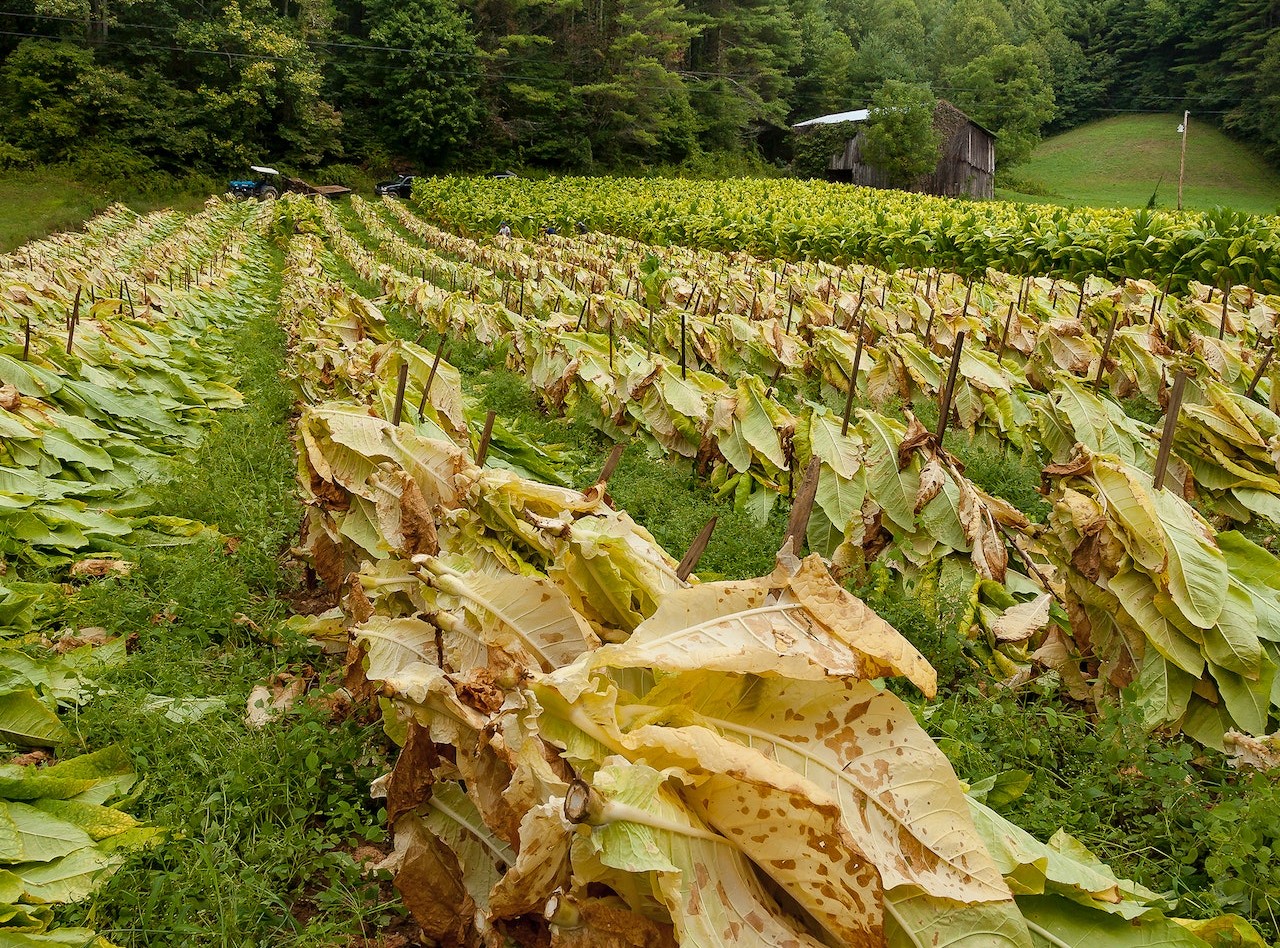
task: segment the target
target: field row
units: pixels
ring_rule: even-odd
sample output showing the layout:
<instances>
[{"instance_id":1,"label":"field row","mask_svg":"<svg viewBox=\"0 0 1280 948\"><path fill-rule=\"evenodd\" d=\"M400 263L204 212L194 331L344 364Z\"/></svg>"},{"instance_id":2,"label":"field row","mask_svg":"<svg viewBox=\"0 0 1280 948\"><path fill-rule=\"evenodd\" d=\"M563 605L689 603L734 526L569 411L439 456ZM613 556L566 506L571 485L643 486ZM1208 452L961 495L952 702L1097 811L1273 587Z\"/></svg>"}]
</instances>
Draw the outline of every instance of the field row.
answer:
<instances>
[{"instance_id":1,"label":"field row","mask_svg":"<svg viewBox=\"0 0 1280 948\"><path fill-rule=\"evenodd\" d=\"M1181 288L1196 280L1220 288L1241 285L1270 293L1280 291L1280 236L1275 217L1252 216L1223 209L1202 213L1037 206L1001 202L967 203L917 194L790 180L691 181L670 179L566 178L502 181L451 177L418 180L414 200L434 219L457 231L474 235L494 234L504 222L527 238L550 226L565 235L580 227L657 244L674 244L792 261L823 260L840 264L870 262L887 269L936 267L975 278L991 268L1018 275L1078 280L1086 276L1144 279Z\"/></svg>"},{"instance_id":2,"label":"field row","mask_svg":"<svg viewBox=\"0 0 1280 948\"><path fill-rule=\"evenodd\" d=\"M383 861L411 915L431 939L593 944L625 930L651 944L924 944L938 934L1024 948L1091 939L1216 946L1218 928L1262 944L1243 921L1172 922L1173 901L1117 875L1065 832L1044 844L995 812L1005 774L967 789L922 724L939 679L928 657L840 585L886 580L915 601L957 593L966 604L955 631L1007 688L1058 691L1103 709L1122 700L1148 729L1181 730L1210 747L1239 749L1270 728L1280 661L1279 560L1229 525L1265 530L1279 484L1274 375L1258 345L1276 326L1272 302L1241 288L1215 302L1203 285L1166 296L1155 283L1090 281L1083 293L1058 281L759 260L591 234L537 239L460 237L400 203L333 205L289 197L269 205L213 203L197 217L110 211L77 236L50 238L2 258L3 378L0 537L10 570L0 602L18 676L5 700L50 730L37 741L14 714L4 732L17 747L66 745L55 710L87 701L107 661L125 661L123 640L68 642L65 656L40 641L71 594L59 584L18 582L18 574L57 578L88 557L107 576L128 572L130 550L196 541L231 556L240 542L199 521L153 516L150 495L218 413L244 404L228 384L230 339L277 298L300 414L293 429L305 522L295 550L315 574L318 615L286 624L348 654L347 699L376 713L399 751L393 770L373 785L396 845ZM478 352L529 388L548 412L691 468L690 493L729 499L764 524L792 517L772 574L713 583L612 502L607 480L567 487L604 463L524 433L515 417L486 413L456 360ZM35 945L92 935L53 928L38 881L80 859L88 868L52 902L83 898L156 831L114 811L115 842L91 846L63 827L67 845L12 867L26 888L12 900ZM36 808L87 828L134 777L116 758L103 758L111 779ZM1156 412L1181 377L1184 400L1167 467L1172 489L1155 490ZM961 462L989 450L1008 471L1044 472L1044 498ZM39 782L55 770L29 762L10 776ZM257 629L264 641L288 643L284 630Z\"/></svg>"},{"instance_id":3,"label":"field row","mask_svg":"<svg viewBox=\"0 0 1280 948\"><path fill-rule=\"evenodd\" d=\"M370 684L393 699L383 712L402 753L384 788L397 839L396 885L431 938L465 940L489 930L519 939L541 929L556 943L592 942L624 928L653 944L819 943L921 945L939 932L1006 945L1051 944L1085 930L1116 932L1133 927L1196 943L1194 934L1161 921L1154 898L1091 860L1068 872L1063 839L1045 847L957 789L950 768L901 702L867 680L902 675L931 695L934 670L905 640L833 583L821 560L781 554L775 574L755 580L687 585L649 534L605 502L602 484L579 494L483 465L484 448L455 426L462 393L428 351L408 341L384 342L383 321L351 292L335 306L341 259L394 287L418 282L368 255L328 209L316 209L328 250L310 234L295 238L288 264L313 291L287 319L300 343L301 367L350 399L309 408L299 424L308 507L307 548L318 571L340 584L361 667ZM1022 875L1040 857L1048 867L1015 902L1002 878ZM1069 876L1087 865L1113 882L1088 894ZM437 327L458 339L466 324L448 322ZM466 897L474 912L445 911ZM334 353L320 366L311 354Z\"/></svg>"}]
</instances>

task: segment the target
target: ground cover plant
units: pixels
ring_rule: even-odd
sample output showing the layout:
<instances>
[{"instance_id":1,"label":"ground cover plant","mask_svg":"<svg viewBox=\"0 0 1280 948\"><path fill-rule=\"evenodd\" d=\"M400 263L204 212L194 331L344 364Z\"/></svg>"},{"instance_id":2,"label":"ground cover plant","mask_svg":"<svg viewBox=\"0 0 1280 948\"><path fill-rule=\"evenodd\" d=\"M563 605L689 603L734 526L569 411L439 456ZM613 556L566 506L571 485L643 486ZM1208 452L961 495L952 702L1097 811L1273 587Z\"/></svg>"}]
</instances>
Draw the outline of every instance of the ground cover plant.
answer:
<instances>
[{"instance_id":1,"label":"ground cover plant","mask_svg":"<svg viewBox=\"0 0 1280 948\"><path fill-rule=\"evenodd\" d=\"M1278 302L1257 289L1143 279L1068 281L1050 276L764 259L595 232L533 239L451 232L425 208L357 200L338 207L290 197L269 205L211 205L203 215L109 213L77 237L53 238L2 259L13 426L1 530L11 574L28 630L97 629L121 662L74 666L92 702L76 712L54 755L117 745L145 783L128 805L151 837L60 920L120 944L607 943L923 944L936 934L977 944L1257 944L1274 935L1274 776L1239 777L1230 754L1266 767L1278 649L1270 595L1280 564L1266 547L1280 480L1271 448L1280 430L1269 350ZM42 643L25 638L30 702L73 704L30 677ZM59 582L89 554L108 575L67 594ZM712 516L719 518L700 561L678 562ZM118 469L124 456L149 459L140 478ZM1179 420L1160 451L1164 413Z\"/></svg>"}]
</instances>

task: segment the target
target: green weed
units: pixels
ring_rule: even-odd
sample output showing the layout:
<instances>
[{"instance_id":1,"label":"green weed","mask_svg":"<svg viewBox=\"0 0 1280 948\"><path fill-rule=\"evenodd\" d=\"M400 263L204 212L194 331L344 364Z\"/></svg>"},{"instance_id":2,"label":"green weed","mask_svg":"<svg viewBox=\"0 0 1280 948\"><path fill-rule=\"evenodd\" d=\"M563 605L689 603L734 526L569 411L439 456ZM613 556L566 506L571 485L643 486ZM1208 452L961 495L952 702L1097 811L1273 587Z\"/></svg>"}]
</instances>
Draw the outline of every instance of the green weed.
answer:
<instances>
[{"instance_id":1,"label":"green weed","mask_svg":"<svg viewBox=\"0 0 1280 948\"><path fill-rule=\"evenodd\" d=\"M291 611L282 597L298 579L284 553L299 524L288 423L293 400L282 379L284 334L267 314L238 333L236 357L247 407L221 415L196 454L180 465L173 481L155 487L156 513L192 517L217 526L227 539L137 551L138 568L132 575L88 586L73 600L74 622L138 636L131 660L99 677L97 698L68 722L83 750L118 742L127 749L144 780L130 811L169 830L165 842L133 857L95 896L68 913L125 946L342 946L399 918L377 881L367 879L352 854L358 846L383 843L384 814L368 799L368 783L387 768L380 728L344 710L323 680L284 717L260 730L247 729L243 721L251 688L283 669L305 674L319 655L296 636L276 641L278 621Z\"/></svg>"}]
</instances>

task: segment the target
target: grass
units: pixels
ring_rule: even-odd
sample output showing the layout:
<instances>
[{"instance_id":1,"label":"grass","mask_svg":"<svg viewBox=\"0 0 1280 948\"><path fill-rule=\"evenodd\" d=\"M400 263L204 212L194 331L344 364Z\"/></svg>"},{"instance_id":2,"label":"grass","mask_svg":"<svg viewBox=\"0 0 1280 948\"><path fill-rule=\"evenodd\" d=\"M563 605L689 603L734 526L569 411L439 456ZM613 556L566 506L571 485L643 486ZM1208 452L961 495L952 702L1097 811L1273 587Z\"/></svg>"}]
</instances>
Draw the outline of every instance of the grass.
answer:
<instances>
[{"instance_id":1,"label":"grass","mask_svg":"<svg viewBox=\"0 0 1280 948\"><path fill-rule=\"evenodd\" d=\"M399 919L378 882L366 880L352 852L384 840L383 816L368 798L368 785L386 767L380 727L343 706L315 649L277 629L299 574L285 552L299 524L288 423L294 401L282 378L285 338L267 305L238 333L236 357L247 408L221 415L198 453L184 462L174 480L157 488L155 512L201 519L234 540L137 551L138 569L130 576L86 587L78 597L76 622L123 634L138 633L137 649L128 662L100 677L97 698L68 723L84 751L118 742L126 748L145 782L130 812L168 829L168 838L151 851L136 855L68 920L96 927L122 946L341 946ZM257 731L242 723L252 686L285 669L317 677L318 686L283 719ZM196 721L177 723L144 706L155 695L179 700L213 698L213 708Z\"/></svg>"},{"instance_id":2,"label":"grass","mask_svg":"<svg viewBox=\"0 0 1280 948\"><path fill-rule=\"evenodd\" d=\"M1013 170L1012 179L1033 182L1032 195L1000 190L996 197L1043 202L1047 193L1051 202L1096 206L1144 207L1159 184L1157 207L1176 208L1181 137L1176 130L1182 119L1179 114L1114 117L1093 122L1043 141L1029 161ZM1254 213L1274 214L1280 206L1280 174L1247 146L1235 142L1211 125L1193 118L1188 129L1183 207L1192 210L1206 210L1219 205Z\"/></svg>"},{"instance_id":3,"label":"grass","mask_svg":"<svg viewBox=\"0 0 1280 948\"><path fill-rule=\"evenodd\" d=\"M55 232L77 228L86 220L119 200L141 213L166 207L193 212L202 206L209 192L186 190L177 185L155 194L139 194L127 183L94 184L77 178L74 173L66 169L52 167L30 170L3 172L0 176L0 253L7 252L27 242Z\"/></svg>"}]
</instances>

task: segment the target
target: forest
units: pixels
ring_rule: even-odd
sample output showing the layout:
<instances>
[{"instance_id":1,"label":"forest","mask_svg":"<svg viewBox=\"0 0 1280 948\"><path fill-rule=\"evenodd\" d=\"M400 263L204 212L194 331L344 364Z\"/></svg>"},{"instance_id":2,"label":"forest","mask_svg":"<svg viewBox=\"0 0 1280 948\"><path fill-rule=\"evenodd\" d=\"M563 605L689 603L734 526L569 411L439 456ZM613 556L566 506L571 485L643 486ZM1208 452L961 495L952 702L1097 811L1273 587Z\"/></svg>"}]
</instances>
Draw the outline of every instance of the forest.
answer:
<instances>
[{"instance_id":1,"label":"forest","mask_svg":"<svg viewBox=\"0 0 1280 948\"><path fill-rule=\"evenodd\" d=\"M890 79L947 99L999 134L999 161L1006 167L1026 157L1042 135L1100 117L1134 111L1193 112L1280 160L1280 3L1269 0L706 0L0 0L0 168L71 161L127 177L156 172L228 172L264 160L302 169L349 163L377 169L486 171L510 166L592 172L682 166L716 172L787 161L789 122L867 104Z\"/></svg>"}]
</instances>

